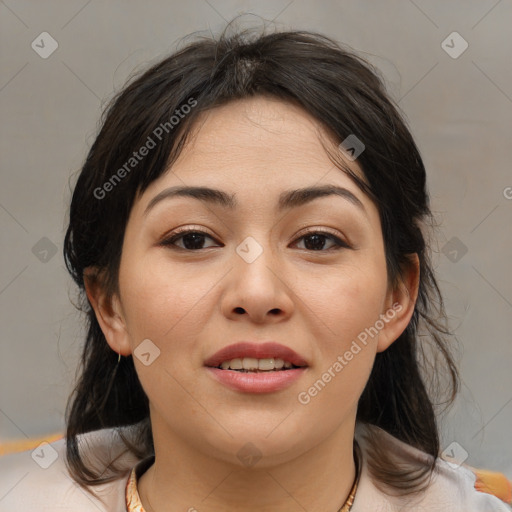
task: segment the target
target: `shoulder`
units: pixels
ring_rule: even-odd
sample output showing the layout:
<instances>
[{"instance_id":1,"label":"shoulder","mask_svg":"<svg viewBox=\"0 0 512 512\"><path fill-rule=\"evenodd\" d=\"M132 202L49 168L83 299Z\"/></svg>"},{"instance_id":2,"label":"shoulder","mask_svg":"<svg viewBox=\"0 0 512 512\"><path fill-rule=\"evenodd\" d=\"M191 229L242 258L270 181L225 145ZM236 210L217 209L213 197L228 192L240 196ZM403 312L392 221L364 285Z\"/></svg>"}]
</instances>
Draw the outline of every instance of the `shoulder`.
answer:
<instances>
[{"instance_id":1,"label":"shoulder","mask_svg":"<svg viewBox=\"0 0 512 512\"><path fill-rule=\"evenodd\" d=\"M115 462L126 471L126 475L111 482L97 486L90 486L93 495L89 494L76 483L69 473L65 461L66 439L62 439L49 443L42 443L36 449L0 456L0 512L14 512L32 510L40 512L63 510L70 512L92 511L126 511L124 494L129 471L139 460L127 453L120 456ZM101 459L100 455L113 458L124 451L125 447L116 429L103 429L78 436L79 451L96 465Z\"/></svg>"},{"instance_id":2,"label":"shoulder","mask_svg":"<svg viewBox=\"0 0 512 512\"><path fill-rule=\"evenodd\" d=\"M429 485L425 491L417 495L400 497L389 496L378 489L368 471L367 463L369 455L366 449L366 444L361 435L367 428L371 428L377 435L383 446L390 450L403 466L413 468L426 464L433 459L430 455L392 436L380 428L359 426L356 437L363 451L363 466L360 482L352 512L362 512L370 509L376 512L391 512L408 510L422 512L510 512L511 508L495 496L476 490L474 486L477 477L472 471L463 465L459 466L452 465L440 458L436 458L436 466Z\"/></svg>"}]
</instances>

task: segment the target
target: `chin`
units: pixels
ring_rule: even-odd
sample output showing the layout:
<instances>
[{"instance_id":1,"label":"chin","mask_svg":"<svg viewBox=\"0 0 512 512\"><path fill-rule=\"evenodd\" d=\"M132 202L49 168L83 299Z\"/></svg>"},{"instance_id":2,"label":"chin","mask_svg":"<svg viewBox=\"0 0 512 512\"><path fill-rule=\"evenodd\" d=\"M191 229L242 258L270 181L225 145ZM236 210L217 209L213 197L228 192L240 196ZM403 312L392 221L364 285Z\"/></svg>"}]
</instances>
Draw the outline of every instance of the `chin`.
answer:
<instances>
[{"instance_id":1,"label":"chin","mask_svg":"<svg viewBox=\"0 0 512 512\"><path fill-rule=\"evenodd\" d=\"M225 425L233 437L225 435L206 440L208 446L206 452L214 457L241 467L269 468L292 460L308 450L307 442L299 437L299 432L287 432L284 428L281 432L274 431L266 423L259 426L255 424L249 429L232 427Z\"/></svg>"}]
</instances>

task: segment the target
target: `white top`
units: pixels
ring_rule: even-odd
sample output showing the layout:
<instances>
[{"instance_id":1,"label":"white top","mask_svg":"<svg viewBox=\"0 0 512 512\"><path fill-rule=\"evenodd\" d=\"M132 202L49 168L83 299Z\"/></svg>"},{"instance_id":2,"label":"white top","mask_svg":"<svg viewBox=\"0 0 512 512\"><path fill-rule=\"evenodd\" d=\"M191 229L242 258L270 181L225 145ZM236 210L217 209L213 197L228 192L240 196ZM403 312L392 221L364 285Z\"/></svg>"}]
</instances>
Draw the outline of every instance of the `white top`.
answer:
<instances>
[{"instance_id":1,"label":"white top","mask_svg":"<svg viewBox=\"0 0 512 512\"><path fill-rule=\"evenodd\" d=\"M126 469L126 474L113 482L91 487L96 496L100 496L104 502L85 493L71 477L65 465L65 440L61 439L50 444L44 443L34 450L0 456L0 512L126 512L125 490L130 470L141 460L128 453L123 455L115 462ZM356 436L363 454L362 472L351 512L404 512L408 511L433 512L511 512L511 508L495 496L477 491L474 487L476 478L473 472L463 466L455 468L442 459L437 458L437 470L434 474L431 485L421 497L413 500L409 497L398 498L385 495L375 487L368 472L365 442L360 437L361 427L357 426ZM115 429L104 429L79 436L79 446L82 453L86 454L94 464L98 464L95 454L114 457L125 448ZM407 462L419 461L424 463L431 456L401 441L381 429L375 428L383 442L393 448L393 452ZM128 432L131 427L124 427L123 431Z\"/></svg>"}]
</instances>

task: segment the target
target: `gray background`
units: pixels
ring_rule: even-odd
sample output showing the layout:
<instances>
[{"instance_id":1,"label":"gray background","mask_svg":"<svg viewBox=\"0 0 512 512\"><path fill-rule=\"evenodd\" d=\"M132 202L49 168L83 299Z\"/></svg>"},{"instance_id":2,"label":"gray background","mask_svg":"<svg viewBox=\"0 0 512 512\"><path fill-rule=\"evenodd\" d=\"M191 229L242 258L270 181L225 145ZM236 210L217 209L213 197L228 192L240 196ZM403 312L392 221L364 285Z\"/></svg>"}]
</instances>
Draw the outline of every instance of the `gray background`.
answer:
<instances>
[{"instance_id":1,"label":"gray background","mask_svg":"<svg viewBox=\"0 0 512 512\"><path fill-rule=\"evenodd\" d=\"M253 13L276 22L279 28L299 28L320 31L354 48L383 71L390 91L406 115L427 167L433 208L440 225L434 245L434 261L461 349L457 354L463 379L462 394L442 424L444 449L455 440L469 455L467 464L503 471L512 479L512 349L510 344L512 325L511 231L512 209L511 141L512 123L512 70L510 65L512 1L323 1L288 0L258 1L210 0L137 2L133 1L6 1L0 2L1 56L0 103L1 126L0 251L0 441L45 435L62 429L65 400L70 392L84 331L71 303L76 291L65 270L61 254L70 196L69 183L73 183L97 130L102 107L133 71L142 69L172 51L181 37L196 31L218 32L240 12ZM45 60L30 46L46 31L58 42L58 49ZM470 46L455 59L444 50L460 53L462 41L447 36L456 30ZM240 23L262 25L258 17L247 15Z\"/></svg>"}]
</instances>

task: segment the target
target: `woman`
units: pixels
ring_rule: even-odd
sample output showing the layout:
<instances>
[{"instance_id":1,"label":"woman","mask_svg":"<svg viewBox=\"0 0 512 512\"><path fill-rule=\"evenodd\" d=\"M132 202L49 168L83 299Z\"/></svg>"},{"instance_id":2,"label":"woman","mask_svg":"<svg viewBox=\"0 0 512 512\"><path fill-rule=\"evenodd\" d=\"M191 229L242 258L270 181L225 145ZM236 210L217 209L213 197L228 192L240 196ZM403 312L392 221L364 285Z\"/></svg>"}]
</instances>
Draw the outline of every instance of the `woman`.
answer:
<instances>
[{"instance_id":1,"label":"woman","mask_svg":"<svg viewBox=\"0 0 512 512\"><path fill-rule=\"evenodd\" d=\"M425 170L413 137L371 66L335 42L320 35L296 30L252 37L248 32L197 41L169 56L132 81L113 99L74 188L64 250L67 267L82 292L88 325L80 378L67 407L67 444L54 443L58 461L37 477L37 491L11 498L23 509L95 510L162 511L348 511L389 510L454 511L507 510L499 498L474 490L474 475L464 467L441 460L435 405L439 397L430 385L442 371L449 377L448 402L452 402L458 389L458 373L451 356L442 300L430 262L426 236L430 217ZM436 367L423 355L428 341L436 355Z\"/></svg>"}]
</instances>

